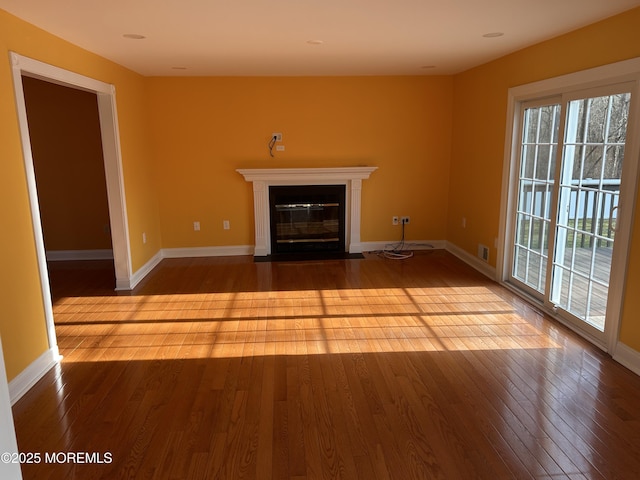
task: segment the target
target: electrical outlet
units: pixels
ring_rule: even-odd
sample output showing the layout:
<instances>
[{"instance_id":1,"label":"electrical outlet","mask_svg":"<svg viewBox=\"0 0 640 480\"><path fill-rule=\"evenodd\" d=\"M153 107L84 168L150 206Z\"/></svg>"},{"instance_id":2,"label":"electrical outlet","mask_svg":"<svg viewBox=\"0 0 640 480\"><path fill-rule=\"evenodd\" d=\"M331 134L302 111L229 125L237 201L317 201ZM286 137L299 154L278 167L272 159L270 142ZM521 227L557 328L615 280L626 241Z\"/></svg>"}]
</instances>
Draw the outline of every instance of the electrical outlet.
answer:
<instances>
[{"instance_id":1,"label":"electrical outlet","mask_svg":"<svg viewBox=\"0 0 640 480\"><path fill-rule=\"evenodd\" d=\"M276 142L281 142L282 140L282 133L272 133L272 138L276 137L275 138Z\"/></svg>"},{"instance_id":2,"label":"electrical outlet","mask_svg":"<svg viewBox=\"0 0 640 480\"><path fill-rule=\"evenodd\" d=\"M410 217L408 216L405 216L401 217L401 223L404 225L406 225L410 223Z\"/></svg>"},{"instance_id":3,"label":"electrical outlet","mask_svg":"<svg viewBox=\"0 0 640 480\"><path fill-rule=\"evenodd\" d=\"M198 221L194 221L193 223L193 227L194 231L200 231L200 222Z\"/></svg>"},{"instance_id":4,"label":"electrical outlet","mask_svg":"<svg viewBox=\"0 0 640 480\"><path fill-rule=\"evenodd\" d=\"M393 216L392 219L392 225L399 225L399 217L397 216Z\"/></svg>"},{"instance_id":5,"label":"electrical outlet","mask_svg":"<svg viewBox=\"0 0 640 480\"><path fill-rule=\"evenodd\" d=\"M228 220L223 220L223 229L225 230L229 230L230 228L230 221Z\"/></svg>"},{"instance_id":6,"label":"electrical outlet","mask_svg":"<svg viewBox=\"0 0 640 480\"><path fill-rule=\"evenodd\" d=\"M285 146L283 145L277 145L276 147L276 151L285 151Z\"/></svg>"}]
</instances>

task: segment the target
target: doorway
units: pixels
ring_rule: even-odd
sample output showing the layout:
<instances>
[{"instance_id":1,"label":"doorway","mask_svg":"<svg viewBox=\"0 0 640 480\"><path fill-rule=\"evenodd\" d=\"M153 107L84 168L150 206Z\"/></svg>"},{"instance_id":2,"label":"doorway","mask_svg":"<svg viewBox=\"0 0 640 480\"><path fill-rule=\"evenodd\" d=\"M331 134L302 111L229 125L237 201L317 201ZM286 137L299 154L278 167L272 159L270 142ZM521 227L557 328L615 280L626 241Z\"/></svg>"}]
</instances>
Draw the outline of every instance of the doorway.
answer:
<instances>
[{"instance_id":1,"label":"doorway","mask_svg":"<svg viewBox=\"0 0 640 480\"><path fill-rule=\"evenodd\" d=\"M51 296L39 204L23 86L22 76L32 77L67 87L83 90L97 95L98 110L108 201L109 218L115 271L115 289L124 290L131 289L131 266L126 212L116 107L114 86L11 52L11 59L14 88L31 210L31 214L38 260L48 337L50 349L57 355L57 344L53 319Z\"/></svg>"},{"instance_id":2,"label":"doorway","mask_svg":"<svg viewBox=\"0 0 640 480\"><path fill-rule=\"evenodd\" d=\"M45 247L48 261L100 260L113 258L109 220L108 201L96 94L59 85L24 75L22 79L26 107Z\"/></svg>"}]
</instances>

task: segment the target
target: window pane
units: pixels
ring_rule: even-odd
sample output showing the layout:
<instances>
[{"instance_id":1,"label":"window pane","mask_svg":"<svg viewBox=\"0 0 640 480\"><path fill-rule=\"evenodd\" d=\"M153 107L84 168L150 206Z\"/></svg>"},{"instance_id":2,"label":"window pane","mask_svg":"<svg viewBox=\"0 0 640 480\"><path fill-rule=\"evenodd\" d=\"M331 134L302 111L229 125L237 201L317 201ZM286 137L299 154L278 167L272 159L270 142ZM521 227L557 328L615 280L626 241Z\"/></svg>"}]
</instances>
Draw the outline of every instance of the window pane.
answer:
<instances>
[{"instance_id":1,"label":"window pane","mask_svg":"<svg viewBox=\"0 0 640 480\"><path fill-rule=\"evenodd\" d=\"M623 157L624 159L624 145L619 145L617 146L611 146L607 148L606 158L606 162L603 174L603 178L608 179L621 179Z\"/></svg>"},{"instance_id":2,"label":"window pane","mask_svg":"<svg viewBox=\"0 0 640 480\"><path fill-rule=\"evenodd\" d=\"M518 226L516 234L516 244L521 246L528 247L529 243L529 229L530 217L522 214L518 214L517 219L517 224Z\"/></svg>"},{"instance_id":3,"label":"window pane","mask_svg":"<svg viewBox=\"0 0 640 480\"><path fill-rule=\"evenodd\" d=\"M586 112L587 131L586 142L600 144L604 143L605 133L608 117L609 97L597 97L585 100L586 106L585 112Z\"/></svg>"},{"instance_id":4,"label":"window pane","mask_svg":"<svg viewBox=\"0 0 640 480\"><path fill-rule=\"evenodd\" d=\"M559 111L554 104L551 106L546 106L539 109L540 114L539 117L540 123L537 143L554 143L557 139L557 128L556 128Z\"/></svg>"},{"instance_id":5,"label":"window pane","mask_svg":"<svg viewBox=\"0 0 640 480\"><path fill-rule=\"evenodd\" d=\"M572 179L574 184L578 184L582 177L582 169L583 163L584 147L580 145L569 148L566 152L572 156Z\"/></svg>"},{"instance_id":6,"label":"window pane","mask_svg":"<svg viewBox=\"0 0 640 480\"><path fill-rule=\"evenodd\" d=\"M532 109L526 109L525 114L524 139L524 143L537 143L538 122L539 116L539 109L534 108Z\"/></svg>"},{"instance_id":7,"label":"window pane","mask_svg":"<svg viewBox=\"0 0 640 480\"><path fill-rule=\"evenodd\" d=\"M630 96L629 92L624 94L614 95L611 98L611 110L608 135L608 143L613 143L624 144L626 140L626 136L628 116L629 110Z\"/></svg>"},{"instance_id":8,"label":"window pane","mask_svg":"<svg viewBox=\"0 0 640 480\"><path fill-rule=\"evenodd\" d=\"M531 212L532 214L537 216L542 217L544 213L545 201L545 197L547 190L547 183L535 182L533 185L533 196Z\"/></svg>"},{"instance_id":9,"label":"window pane","mask_svg":"<svg viewBox=\"0 0 640 480\"><path fill-rule=\"evenodd\" d=\"M536 158L535 174L535 178L545 180L549 178L549 169L550 163L551 145L539 145Z\"/></svg>"},{"instance_id":10,"label":"window pane","mask_svg":"<svg viewBox=\"0 0 640 480\"><path fill-rule=\"evenodd\" d=\"M603 158L604 158L604 146L598 145L589 145L584 147L585 154L584 156L582 170L582 179L599 179L601 175Z\"/></svg>"},{"instance_id":11,"label":"window pane","mask_svg":"<svg viewBox=\"0 0 640 480\"><path fill-rule=\"evenodd\" d=\"M521 172L520 174L522 178L533 178L533 174L535 166L536 150L537 147L533 145L523 145L522 163Z\"/></svg>"},{"instance_id":12,"label":"window pane","mask_svg":"<svg viewBox=\"0 0 640 480\"><path fill-rule=\"evenodd\" d=\"M589 293L589 281L584 277L575 273L571 273L570 277L571 281L571 289L569 293L569 303L566 305L561 305L571 313L580 318L586 318L587 308L587 301Z\"/></svg>"}]
</instances>

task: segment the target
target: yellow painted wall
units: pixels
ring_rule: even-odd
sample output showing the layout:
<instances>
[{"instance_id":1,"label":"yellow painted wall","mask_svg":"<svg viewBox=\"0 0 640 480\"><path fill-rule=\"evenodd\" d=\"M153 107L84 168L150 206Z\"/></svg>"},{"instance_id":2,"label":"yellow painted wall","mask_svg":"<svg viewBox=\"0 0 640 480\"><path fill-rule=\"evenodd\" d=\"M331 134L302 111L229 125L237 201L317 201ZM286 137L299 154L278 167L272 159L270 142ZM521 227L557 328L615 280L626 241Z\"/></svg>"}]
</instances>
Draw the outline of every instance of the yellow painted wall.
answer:
<instances>
[{"instance_id":1,"label":"yellow painted wall","mask_svg":"<svg viewBox=\"0 0 640 480\"><path fill-rule=\"evenodd\" d=\"M148 172L152 170L145 118L145 78L113 63L81 49L30 25L0 10L0 60L0 97L0 218L2 233L0 237L0 264L3 268L0 280L0 333L2 338L8 379L12 379L48 348L43 307L22 152L16 111L11 68L8 58L11 51L112 84L116 86L129 225L132 232L148 229L152 243L145 246L132 244L132 258L135 270L160 249L158 220L154 193Z\"/></svg>"},{"instance_id":2,"label":"yellow painted wall","mask_svg":"<svg viewBox=\"0 0 640 480\"><path fill-rule=\"evenodd\" d=\"M372 165L380 167L363 186L363 242L399 238L399 229L390 225L391 215L410 215L413 221L407 233L409 239L447 239L474 254L478 242L492 247L491 262L496 262L493 241L498 232L507 93L509 87L640 55L640 10L635 10L452 77L265 78L145 78L57 38L0 10L0 57L12 51L115 85L133 268L137 270L162 248L253 244L251 187L235 172L235 168ZM11 380L47 348L45 326L9 61L0 64L0 217L3 231L0 237L0 263L4 269L0 281L0 327L8 376ZM627 294L622 327L622 341L640 351L640 324L635 318L640 304ZM640 231L635 223L627 292L640 289ZM283 132L286 151L269 158L266 146L272 132ZM222 230L222 219L231 220L231 231ZM194 233L192 223L200 220L203 230ZM461 217L467 218L467 228L461 229ZM143 231L148 241L142 244Z\"/></svg>"},{"instance_id":3,"label":"yellow painted wall","mask_svg":"<svg viewBox=\"0 0 640 480\"><path fill-rule=\"evenodd\" d=\"M640 352L640 295L637 294L640 290L640 213L640 194L636 203L634 229L632 235L632 250L629 256L626 289L622 320L620 328L620 341L635 350Z\"/></svg>"},{"instance_id":4,"label":"yellow painted wall","mask_svg":"<svg viewBox=\"0 0 640 480\"><path fill-rule=\"evenodd\" d=\"M640 56L640 9L635 9L590 26L523 50L455 76L454 83L454 128L449 197L448 240L475 256L478 242L491 247L490 262L495 265L496 251L493 247L499 228L500 201L506 125L507 91L511 87L618 61ZM636 221L627 281L627 290L620 341L640 351L640 322L637 296L630 292L640 291L640 235ZM462 227L462 217L467 219L466 228ZM640 197L635 211L640 211Z\"/></svg>"},{"instance_id":5,"label":"yellow painted wall","mask_svg":"<svg viewBox=\"0 0 640 480\"><path fill-rule=\"evenodd\" d=\"M157 180L162 226L162 243L164 248L233 245L254 245L252 187L234 170L240 168L309 167L370 165L379 167L363 184L362 241L400 240L400 227L391 226L391 216L411 215L411 223L406 232L407 239L441 239L445 237L449 163L451 143L452 77L351 77L277 78L150 78L150 114L155 152L154 174ZM273 132L282 132L285 151L269 156L267 145ZM222 230L222 220L230 220L231 230ZM193 231L193 221L200 221L201 231Z\"/></svg>"},{"instance_id":6,"label":"yellow painted wall","mask_svg":"<svg viewBox=\"0 0 640 480\"><path fill-rule=\"evenodd\" d=\"M40 209L40 213L46 250L78 250L111 249L111 238L109 230L109 214L97 99L96 94L66 87L24 76L23 82Z\"/></svg>"}]
</instances>

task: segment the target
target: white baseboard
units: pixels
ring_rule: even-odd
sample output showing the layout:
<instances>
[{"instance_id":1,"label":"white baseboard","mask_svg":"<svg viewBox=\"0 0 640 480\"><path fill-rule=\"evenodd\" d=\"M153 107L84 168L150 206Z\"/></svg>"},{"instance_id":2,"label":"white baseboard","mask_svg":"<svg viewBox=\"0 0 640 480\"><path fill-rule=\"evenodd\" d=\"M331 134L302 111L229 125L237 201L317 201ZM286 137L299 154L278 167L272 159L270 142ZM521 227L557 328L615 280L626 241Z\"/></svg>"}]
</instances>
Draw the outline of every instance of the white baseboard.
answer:
<instances>
[{"instance_id":1,"label":"white baseboard","mask_svg":"<svg viewBox=\"0 0 640 480\"><path fill-rule=\"evenodd\" d=\"M110 260L114 258L112 249L94 249L90 250L46 250L46 257L47 261L63 261L86 260Z\"/></svg>"},{"instance_id":2,"label":"white baseboard","mask_svg":"<svg viewBox=\"0 0 640 480\"><path fill-rule=\"evenodd\" d=\"M405 250L420 250L443 249L445 248L445 241L441 240L425 241L405 241ZM387 241L385 242L362 242L358 245L361 247L360 252L374 252L392 248L400 242L396 241Z\"/></svg>"},{"instance_id":3,"label":"white baseboard","mask_svg":"<svg viewBox=\"0 0 640 480\"><path fill-rule=\"evenodd\" d=\"M178 248L168 248L162 249L142 267L132 275L131 281L125 281L120 283L116 286L116 290L131 290L143 280L160 262L163 258L187 258L206 257L229 256L240 256L253 255L257 254L253 245L238 245L236 246L196 247ZM416 241L406 242L406 249L415 250L444 249L446 242L442 240L435 241ZM359 252L350 252L356 253L382 250L398 242L388 241L390 242L363 242L357 245Z\"/></svg>"},{"instance_id":4,"label":"white baseboard","mask_svg":"<svg viewBox=\"0 0 640 480\"><path fill-rule=\"evenodd\" d=\"M159 251L148 261L139 269L134 273L128 281L126 280L122 282L117 282L116 290L132 290L136 286L159 264L162 259L162 251Z\"/></svg>"},{"instance_id":5,"label":"white baseboard","mask_svg":"<svg viewBox=\"0 0 640 480\"><path fill-rule=\"evenodd\" d=\"M189 258L200 257L223 256L253 255L254 247L246 245L244 246L199 247L187 248L176 248L162 249L158 252L128 279L117 280L115 290L120 291L132 290L165 258Z\"/></svg>"},{"instance_id":6,"label":"white baseboard","mask_svg":"<svg viewBox=\"0 0 640 480\"><path fill-rule=\"evenodd\" d=\"M250 245L240 245L238 246L227 246L205 247L181 248L172 248L162 249L161 252L162 258L181 258L204 257L227 256L235 256L254 255L254 246Z\"/></svg>"},{"instance_id":7,"label":"white baseboard","mask_svg":"<svg viewBox=\"0 0 640 480\"><path fill-rule=\"evenodd\" d=\"M640 352L620 342L617 342L615 353L612 358L638 375L640 375Z\"/></svg>"},{"instance_id":8,"label":"white baseboard","mask_svg":"<svg viewBox=\"0 0 640 480\"><path fill-rule=\"evenodd\" d=\"M196 247L180 248L168 248L162 249L141 268L133 274L130 281L121 282L116 286L116 290L131 290L137 285L165 258L183 258L254 255L255 249L254 245L239 245L235 246ZM405 241L405 250L419 250L446 249L482 273L491 278L495 278L495 268L468 254L454 245L444 240L425 240L419 241ZM351 253L369 252L383 250L397 244L397 241L379 241L375 242L360 242Z\"/></svg>"},{"instance_id":9,"label":"white baseboard","mask_svg":"<svg viewBox=\"0 0 640 480\"><path fill-rule=\"evenodd\" d=\"M493 280L497 280L497 275L496 268L485 262L479 258L471 254L454 244L447 241L446 244L445 249L481 273Z\"/></svg>"},{"instance_id":10,"label":"white baseboard","mask_svg":"<svg viewBox=\"0 0 640 480\"><path fill-rule=\"evenodd\" d=\"M61 357L58 352L58 348L54 347L47 350L42 354L14 378L9 384L9 393L12 406L52 368L60 361Z\"/></svg>"}]
</instances>

